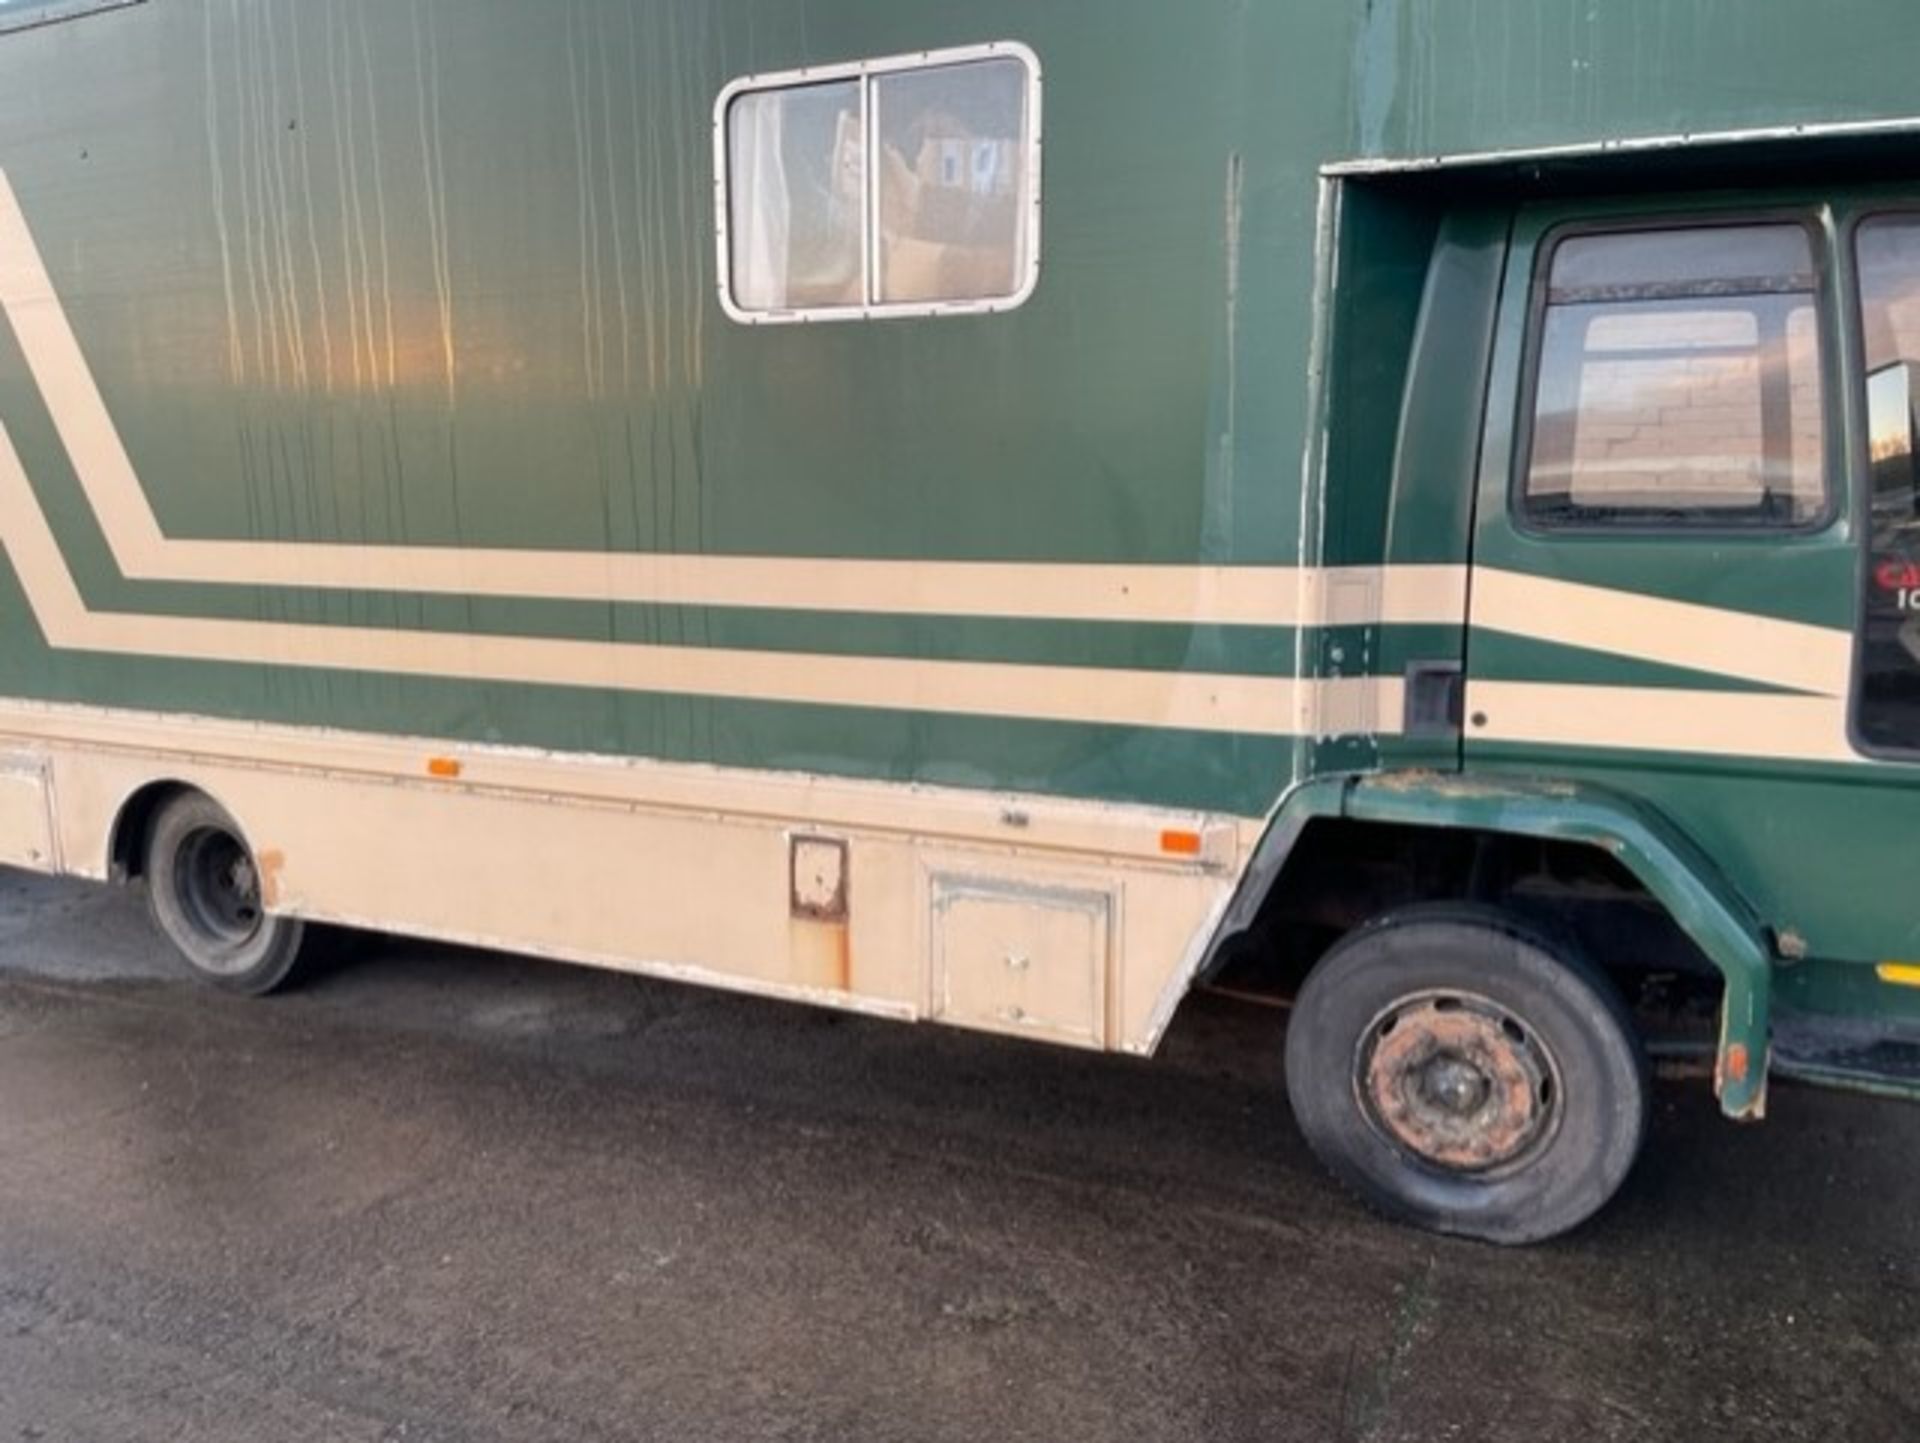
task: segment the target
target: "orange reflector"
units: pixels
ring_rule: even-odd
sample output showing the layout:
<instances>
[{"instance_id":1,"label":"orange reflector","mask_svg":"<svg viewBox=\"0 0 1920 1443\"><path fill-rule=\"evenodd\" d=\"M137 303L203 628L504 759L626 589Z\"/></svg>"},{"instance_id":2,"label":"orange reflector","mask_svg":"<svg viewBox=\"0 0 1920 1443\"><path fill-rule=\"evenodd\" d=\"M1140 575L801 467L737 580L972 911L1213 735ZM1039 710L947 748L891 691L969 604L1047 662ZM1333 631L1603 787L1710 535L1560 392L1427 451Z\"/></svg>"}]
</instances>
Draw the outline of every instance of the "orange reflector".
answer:
<instances>
[{"instance_id":1,"label":"orange reflector","mask_svg":"<svg viewBox=\"0 0 1920 1443\"><path fill-rule=\"evenodd\" d=\"M1199 856L1203 849L1203 838L1198 832L1179 830L1166 830L1161 833L1161 850L1167 854L1185 856Z\"/></svg>"},{"instance_id":2,"label":"orange reflector","mask_svg":"<svg viewBox=\"0 0 1920 1443\"><path fill-rule=\"evenodd\" d=\"M430 758L427 764L428 775L442 779L458 779L462 773L462 765L457 759L441 757Z\"/></svg>"},{"instance_id":3,"label":"orange reflector","mask_svg":"<svg viewBox=\"0 0 1920 1443\"><path fill-rule=\"evenodd\" d=\"M1750 1070L1750 1056L1748 1047L1743 1044L1736 1044L1727 1050L1726 1059L1727 1074L1732 1081L1743 1082L1747 1080Z\"/></svg>"},{"instance_id":4,"label":"orange reflector","mask_svg":"<svg viewBox=\"0 0 1920 1443\"><path fill-rule=\"evenodd\" d=\"M1877 968L1877 973L1881 980L1892 985L1920 988L1920 964L1884 963Z\"/></svg>"}]
</instances>

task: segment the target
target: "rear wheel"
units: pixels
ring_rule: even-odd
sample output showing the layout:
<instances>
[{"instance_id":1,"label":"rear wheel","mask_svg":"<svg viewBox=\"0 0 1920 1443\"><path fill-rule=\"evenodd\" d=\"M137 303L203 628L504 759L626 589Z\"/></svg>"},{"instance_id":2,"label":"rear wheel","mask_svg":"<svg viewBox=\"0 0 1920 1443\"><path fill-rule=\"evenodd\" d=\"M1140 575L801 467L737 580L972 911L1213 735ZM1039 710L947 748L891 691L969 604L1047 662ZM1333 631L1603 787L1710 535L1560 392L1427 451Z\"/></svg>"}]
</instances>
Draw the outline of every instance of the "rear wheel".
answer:
<instances>
[{"instance_id":1,"label":"rear wheel","mask_svg":"<svg viewBox=\"0 0 1920 1443\"><path fill-rule=\"evenodd\" d=\"M1609 981L1575 952L1491 908L1413 908L1358 931L1326 956L1301 990L1288 1028L1287 1080L1294 1113L1314 1152L1358 1195L1387 1215L1438 1231L1510 1245L1540 1241L1574 1228L1604 1206L1628 1175L1645 1137L1648 1103L1645 1059L1630 1019Z\"/></svg>"},{"instance_id":2,"label":"rear wheel","mask_svg":"<svg viewBox=\"0 0 1920 1443\"><path fill-rule=\"evenodd\" d=\"M285 986L296 973L305 931L299 919L270 915L264 903L259 865L237 825L218 804L202 794L185 794L167 803L155 818L149 839L145 871L150 909L159 928L199 977L229 991L262 996Z\"/></svg>"}]
</instances>

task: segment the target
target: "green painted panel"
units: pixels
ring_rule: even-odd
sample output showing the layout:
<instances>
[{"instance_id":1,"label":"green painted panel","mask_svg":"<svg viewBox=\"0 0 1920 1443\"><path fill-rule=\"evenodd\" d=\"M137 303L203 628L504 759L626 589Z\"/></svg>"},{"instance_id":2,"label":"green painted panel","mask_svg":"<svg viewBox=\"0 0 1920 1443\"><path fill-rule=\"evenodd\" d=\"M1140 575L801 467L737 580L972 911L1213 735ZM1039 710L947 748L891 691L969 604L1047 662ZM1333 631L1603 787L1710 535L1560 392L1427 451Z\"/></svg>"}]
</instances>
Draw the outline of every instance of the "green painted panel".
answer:
<instances>
[{"instance_id":1,"label":"green painted panel","mask_svg":"<svg viewBox=\"0 0 1920 1443\"><path fill-rule=\"evenodd\" d=\"M701 0L479 0L464 4L160 0L124 13L13 37L0 47L0 152L78 339L169 536L554 548L794 556L1269 563L1297 558L1317 155L1338 151L1346 127L1337 71L1311 89L1271 87L1262 60L1287 43L1340 54L1348 22L1213 2L1182 16L1142 0L1111 6L1097 28L1073 5L872 6L851 0L716 6ZM725 321L714 298L710 120L720 86L740 74L1008 38L1033 46L1046 66L1047 205L1043 284L1030 306L1004 317L751 330ZM7 655L7 689L26 695L563 747L1264 811L1290 775L1284 743L1126 729L958 720L304 672L51 656L23 643ZM1296 649L1284 628L1088 625L497 602L407 596L404 575L367 594L142 584L118 576L7 327L0 326L0 407L91 605L177 614L871 655L1284 675Z\"/></svg>"},{"instance_id":2,"label":"green painted panel","mask_svg":"<svg viewBox=\"0 0 1920 1443\"><path fill-rule=\"evenodd\" d=\"M1773 928L1801 936L1815 957L1861 964L1920 954L1920 916L1912 906L1912 838L1920 769L1796 766L1681 756L1576 753L1565 749L1469 746L1474 769L1528 775L1550 774L1603 784L1652 804L1694 839Z\"/></svg>"},{"instance_id":3,"label":"green painted panel","mask_svg":"<svg viewBox=\"0 0 1920 1443\"><path fill-rule=\"evenodd\" d=\"M1860 1017L1920 1024L1920 989L1890 984L1880 979L1875 970L1863 966L1834 964L1815 960L1776 969L1775 993L1783 1005L1821 1016Z\"/></svg>"},{"instance_id":4,"label":"green painted panel","mask_svg":"<svg viewBox=\"0 0 1920 1443\"><path fill-rule=\"evenodd\" d=\"M1911 68L1913 12L1907 0L1609 0L1564 5L1532 0L1373 0L1364 7L1355 50L1357 150L1368 155L1436 155L1591 142L1603 139L1906 117L1915 114Z\"/></svg>"},{"instance_id":5,"label":"green painted panel","mask_svg":"<svg viewBox=\"0 0 1920 1443\"><path fill-rule=\"evenodd\" d=\"M1066 7L976 3L958 17L934 6L630 3L370 5L263 0L234 11L176 1L12 41L0 54L0 152L162 519L173 534L788 554L1152 560L1285 558L1298 512L1266 494L1296 472L1315 148L1337 149L1343 119L1332 81L1311 123L1238 79L1247 31L1274 25L1221 3L1185 18L1136 2L1093 31ZM726 322L713 299L710 135L712 97L740 72L1011 37L1033 44L1046 65L1047 225L1041 293L1013 316L811 328L743 328ZM1229 225L1247 266L1239 303L1261 299L1260 334L1234 334L1227 283ZM1250 444L1217 409L1216 383L1245 381ZM1322 145L1277 150L1259 137L1281 128ZM1246 376L1239 343L1268 357Z\"/></svg>"}]
</instances>

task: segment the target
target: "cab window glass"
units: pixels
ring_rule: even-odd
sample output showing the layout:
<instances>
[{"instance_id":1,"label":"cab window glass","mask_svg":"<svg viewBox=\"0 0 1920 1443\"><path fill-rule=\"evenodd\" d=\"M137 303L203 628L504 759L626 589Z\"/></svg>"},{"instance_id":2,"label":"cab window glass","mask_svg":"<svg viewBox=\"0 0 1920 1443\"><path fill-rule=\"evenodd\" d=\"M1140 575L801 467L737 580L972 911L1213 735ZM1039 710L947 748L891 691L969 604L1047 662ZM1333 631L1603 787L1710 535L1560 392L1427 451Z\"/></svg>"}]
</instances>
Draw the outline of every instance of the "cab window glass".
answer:
<instances>
[{"instance_id":1,"label":"cab window glass","mask_svg":"<svg viewBox=\"0 0 1920 1443\"><path fill-rule=\"evenodd\" d=\"M1555 246L1546 279L1531 452L1522 490L1523 512L1537 526L1797 528L1816 522L1826 509L1820 346L1814 261L1809 235L1796 224L1703 227L1575 236Z\"/></svg>"},{"instance_id":2,"label":"cab window glass","mask_svg":"<svg viewBox=\"0 0 1920 1443\"><path fill-rule=\"evenodd\" d=\"M1916 499L1916 397L1920 392L1920 216L1871 219L1860 227L1857 240L1866 357L1871 496L1862 671L1857 704L1857 729L1863 741L1874 749L1920 750L1920 508Z\"/></svg>"}]
</instances>

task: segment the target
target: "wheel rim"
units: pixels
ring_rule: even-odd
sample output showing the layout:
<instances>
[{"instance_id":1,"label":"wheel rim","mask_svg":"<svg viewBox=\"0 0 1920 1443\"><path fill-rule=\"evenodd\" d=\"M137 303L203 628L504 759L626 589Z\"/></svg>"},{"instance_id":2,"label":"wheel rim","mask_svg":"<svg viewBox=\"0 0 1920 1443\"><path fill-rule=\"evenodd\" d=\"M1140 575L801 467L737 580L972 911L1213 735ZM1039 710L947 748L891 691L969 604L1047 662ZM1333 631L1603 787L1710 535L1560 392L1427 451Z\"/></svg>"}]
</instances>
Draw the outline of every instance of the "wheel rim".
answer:
<instances>
[{"instance_id":1,"label":"wheel rim","mask_svg":"<svg viewBox=\"0 0 1920 1443\"><path fill-rule=\"evenodd\" d=\"M245 843L231 833L212 826L191 832L178 849L174 869L174 889L186 921L207 945L205 951L215 970L224 970L220 964L231 961L233 970L244 970L244 959L238 956L258 935L265 924L257 872Z\"/></svg>"},{"instance_id":2,"label":"wheel rim","mask_svg":"<svg viewBox=\"0 0 1920 1443\"><path fill-rule=\"evenodd\" d=\"M1423 1162L1450 1173L1489 1177L1526 1165L1552 1137L1561 1109L1560 1074L1552 1053L1522 1017L1486 998L1469 993L1422 993L1399 1000L1377 1015L1355 1054L1354 1089L1371 1126L1387 1141Z\"/></svg>"}]
</instances>

